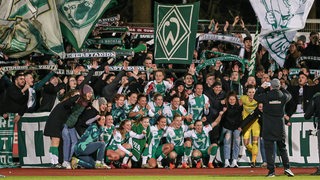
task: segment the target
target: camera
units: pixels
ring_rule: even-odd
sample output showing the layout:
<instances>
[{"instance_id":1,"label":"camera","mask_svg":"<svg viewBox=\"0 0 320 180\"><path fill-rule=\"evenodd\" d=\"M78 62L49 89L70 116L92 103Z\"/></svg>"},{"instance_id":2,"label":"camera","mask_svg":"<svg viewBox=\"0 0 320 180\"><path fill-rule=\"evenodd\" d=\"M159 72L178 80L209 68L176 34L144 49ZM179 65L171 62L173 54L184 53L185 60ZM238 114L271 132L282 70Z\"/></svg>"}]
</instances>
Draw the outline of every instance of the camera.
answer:
<instances>
[{"instance_id":1,"label":"camera","mask_svg":"<svg viewBox=\"0 0 320 180\"><path fill-rule=\"evenodd\" d=\"M263 83L266 87L270 87L271 85L271 83L269 82L265 82Z\"/></svg>"},{"instance_id":2,"label":"camera","mask_svg":"<svg viewBox=\"0 0 320 180\"><path fill-rule=\"evenodd\" d=\"M311 129L309 130L308 130L307 134L310 136L317 136L318 130L316 129Z\"/></svg>"}]
</instances>

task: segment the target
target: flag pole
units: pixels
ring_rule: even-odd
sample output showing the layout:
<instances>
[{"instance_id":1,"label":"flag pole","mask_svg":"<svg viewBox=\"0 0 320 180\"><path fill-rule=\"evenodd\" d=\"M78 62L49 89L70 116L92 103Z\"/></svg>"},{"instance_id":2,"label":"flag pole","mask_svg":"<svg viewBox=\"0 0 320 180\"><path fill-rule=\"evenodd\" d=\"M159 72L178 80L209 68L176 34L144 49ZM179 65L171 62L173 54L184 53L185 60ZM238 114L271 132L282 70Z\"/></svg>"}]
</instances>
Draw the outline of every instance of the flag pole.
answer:
<instances>
[{"instance_id":1,"label":"flag pole","mask_svg":"<svg viewBox=\"0 0 320 180\"><path fill-rule=\"evenodd\" d=\"M258 40L259 30L259 19L257 18L256 30L255 35L253 42L253 47L251 57L249 62L248 63L249 75L254 76L255 74L256 58L257 60L256 55L258 48L259 44Z\"/></svg>"}]
</instances>

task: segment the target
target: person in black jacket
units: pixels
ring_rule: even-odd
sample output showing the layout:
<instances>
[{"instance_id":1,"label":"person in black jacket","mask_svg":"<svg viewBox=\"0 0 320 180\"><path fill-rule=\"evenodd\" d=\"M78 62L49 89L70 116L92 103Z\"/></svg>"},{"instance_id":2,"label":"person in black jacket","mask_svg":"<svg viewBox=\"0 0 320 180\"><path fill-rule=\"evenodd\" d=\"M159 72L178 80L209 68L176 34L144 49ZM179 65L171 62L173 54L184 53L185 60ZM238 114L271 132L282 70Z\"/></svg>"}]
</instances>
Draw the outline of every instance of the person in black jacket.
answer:
<instances>
[{"instance_id":1,"label":"person in black jacket","mask_svg":"<svg viewBox=\"0 0 320 180\"><path fill-rule=\"evenodd\" d=\"M3 117L6 119L9 115L5 113L16 113L15 117L14 118L14 122L18 122L25 112L26 112L27 108L28 96L29 98L28 90L30 86L26 83L24 75L25 74L21 71L17 71L14 78L14 82L6 91L6 96L2 105L1 111L1 115L3 112Z\"/></svg>"},{"instance_id":2,"label":"person in black jacket","mask_svg":"<svg viewBox=\"0 0 320 180\"><path fill-rule=\"evenodd\" d=\"M287 90L291 93L292 97L292 98L289 102L286 108L287 115L290 116L294 113L298 112L299 113L303 113L309 105L313 96L315 93L320 91L320 84L311 86L308 82L308 75L307 75L301 71L299 74L298 85L296 86L288 86Z\"/></svg>"},{"instance_id":3,"label":"person in black jacket","mask_svg":"<svg viewBox=\"0 0 320 180\"><path fill-rule=\"evenodd\" d=\"M222 132L224 136L224 150L225 166L223 166L227 168L230 167L238 167L237 161L240 149L240 132L238 129L242 121L242 115L243 107L239 105L239 100L238 100L236 92L232 91L228 93L226 100L226 110L222 117L221 122L223 128ZM232 165L231 163L231 166L229 161L231 152L232 150ZM231 147L231 142L233 142L233 143Z\"/></svg>"},{"instance_id":4,"label":"person in black jacket","mask_svg":"<svg viewBox=\"0 0 320 180\"><path fill-rule=\"evenodd\" d=\"M275 177L274 160L274 142L276 142L281 155L282 161L284 168L284 173L288 176L294 176L290 169L288 154L286 147L285 140L286 136L284 126L284 109L286 104L291 98L291 94L287 91L281 87L279 79L273 79L270 83L270 91L265 93L265 89L268 88L267 83L262 84L258 89L254 97L255 100L260 103L263 103L263 125L262 136L264 140L265 145L265 149L267 160L267 167L269 171L266 177Z\"/></svg>"},{"instance_id":5,"label":"person in black jacket","mask_svg":"<svg viewBox=\"0 0 320 180\"><path fill-rule=\"evenodd\" d=\"M53 75L55 76L52 76L47 84L43 87L42 96L40 103L40 108L39 106L38 112L49 112L53 109L56 102L57 95L58 91L60 93L65 92L65 88L63 87L62 83L59 83L59 79L57 75Z\"/></svg>"},{"instance_id":6,"label":"person in black jacket","mask_svg":"<svg viewBox=\"0 0 320 180\"><path fill-rule=\"evenodd\" d=\"M75 128L79 136L81 137L89 126L90 126L90 124L86 124L87 120L98 116L105 116L106 112L107 102L105 98L103 97L99 97L99 98L88 104L88 105L79 117L77 123L75 124Z\"/></svg>"},{"instance_id":7,"label":"person in black jacket","mask_svg":"<svg viewBox=\"0 0 320 180\"><path fill-rule=\"evenodd\" d=\"M314 117L314 124L316 125L315 119L319 120L318 121L317 131L318 145L318 149L319 163L320 161L320 129L320 109L320 92L319 92L315 94L312 99L311 105L307 107L306 111L304 115L305 119L310 119L313 115ZM310 175L320 175L320 162L319 165L316 171Z\"/></svg>"},{"instance_id":8,"label":"person in black jacket","mask_svg":"<svg viewBox=\"0 0 320 180\"><path fill-rule=\"evenodd\" d=\"M58 157L63 154L62 153L62 147L60 151L59 150L59 146L61 143L60 141L62 137L62 132L63 126L71 112L72 112L72 108L75 104L76 102L79 98L79 94L80 94L78 90L70 90L72 91L68 92L64 99L54 107L49 116L46 122L46 124L44 130L44 134L45 136L49 136L51 140L51 145L49 150L51 162L51 167L54 168L63 168L59 161Z\"/></svg>"}]
</instances>

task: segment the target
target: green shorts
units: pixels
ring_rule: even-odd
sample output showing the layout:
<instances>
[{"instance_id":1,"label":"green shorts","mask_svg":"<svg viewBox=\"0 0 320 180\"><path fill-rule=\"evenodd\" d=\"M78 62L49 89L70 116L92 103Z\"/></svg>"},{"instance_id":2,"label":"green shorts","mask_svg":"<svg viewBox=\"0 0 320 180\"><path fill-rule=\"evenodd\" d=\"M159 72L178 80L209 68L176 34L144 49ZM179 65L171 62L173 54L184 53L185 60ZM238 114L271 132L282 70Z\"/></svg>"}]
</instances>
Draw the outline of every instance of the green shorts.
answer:
<instances>
[{"instance_id":1,"label":"green shorts","mask_svg":"<svg viewBox=\"0 0 320 180\"><path fill-rule=\"evenodd\" d=\"M162 151L163 145L159 145L158 147L154 148L152 148L151 158L153 158L157 159L162 153Z\"/></svg>"},{"instance_id":2,"label":"green shorts","mask_svg":"<svg viewBox=\"0 0 320 180\"><path fill-rule=\"evenodd\" d=\"M185 150L184 146L174 146L174 150L177 154L178 155L184 155L184 148Z\"/></svg>"},{"instance_id":3,"label":"green shorts","mask_svg":"<svg viewBox=\"0 0 320 180\"><path fill-rule=\"evenodd\" d=\"M208 148L206 149L198 150L201 152L202 156L202 157L206 158L204 157L208 157Z\"/></svg>"}]
</instances>

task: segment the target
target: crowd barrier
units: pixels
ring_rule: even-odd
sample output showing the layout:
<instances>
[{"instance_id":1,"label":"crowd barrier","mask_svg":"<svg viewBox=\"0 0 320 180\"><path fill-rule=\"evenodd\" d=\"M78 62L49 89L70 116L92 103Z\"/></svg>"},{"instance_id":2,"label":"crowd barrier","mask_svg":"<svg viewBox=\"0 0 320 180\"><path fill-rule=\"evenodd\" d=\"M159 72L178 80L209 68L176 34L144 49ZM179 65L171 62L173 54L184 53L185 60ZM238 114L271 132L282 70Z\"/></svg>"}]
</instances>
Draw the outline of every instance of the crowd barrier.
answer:
<instances>
[{"instance_id":1,"label":"crowd barrier","mask_svg":"<svg viewBox=\"0 0 320 180\"><path fill-rule=\"evenodd\" d=\"M17 124L18 128L18 140L19 162L22 167L44 167L50 165L49 149L50 145L50 138L43 135L45 124L49 114L47 111L43 113L26 113ZM308 134L314 128L312 119L308 120L303 119L303 114L294 114L290 120L292 124L291 126L286 126L287 140L287 147L290 161L292 166L301 167L317 166L318 160L317 137ZM7 121L0 116L0 167L8 167L12 165L12 150L14 139L14 130L13 115L11 115ZM239 166L249 166L250 156L245 152L245 148L242 146L239 158ZM257 160L257 164L262 162L260 151ZM217 157L218 161L222 159L221 153L218 153ZM276 156L276 163L280 163L281 159Z\"/></svg>"}]
</instances>

